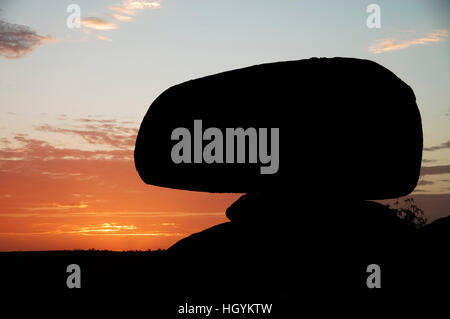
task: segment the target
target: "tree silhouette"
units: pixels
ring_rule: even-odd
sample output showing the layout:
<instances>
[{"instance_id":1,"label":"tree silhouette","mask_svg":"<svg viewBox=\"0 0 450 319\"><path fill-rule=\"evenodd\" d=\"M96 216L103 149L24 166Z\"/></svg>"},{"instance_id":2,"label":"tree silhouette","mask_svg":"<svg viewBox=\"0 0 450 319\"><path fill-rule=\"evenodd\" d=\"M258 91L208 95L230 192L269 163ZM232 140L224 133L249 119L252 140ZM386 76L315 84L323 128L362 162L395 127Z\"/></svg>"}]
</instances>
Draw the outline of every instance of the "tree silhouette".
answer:
<instances>
[{"instance_id":1,"label":"tree silhouette","mask_svg":"<svg viewBox=\"0 0 450 319\"><path fill-rule=\"evenodd\" d=\"M410 227L418 229L426 225L427 221L426 217L424 215L424 211L417 206L413 198L407 198L403 200L402 206L398 200L397 200L392 207L390 205L386 205L392 212L406 224Z\"/></svg>"}]
</instances>

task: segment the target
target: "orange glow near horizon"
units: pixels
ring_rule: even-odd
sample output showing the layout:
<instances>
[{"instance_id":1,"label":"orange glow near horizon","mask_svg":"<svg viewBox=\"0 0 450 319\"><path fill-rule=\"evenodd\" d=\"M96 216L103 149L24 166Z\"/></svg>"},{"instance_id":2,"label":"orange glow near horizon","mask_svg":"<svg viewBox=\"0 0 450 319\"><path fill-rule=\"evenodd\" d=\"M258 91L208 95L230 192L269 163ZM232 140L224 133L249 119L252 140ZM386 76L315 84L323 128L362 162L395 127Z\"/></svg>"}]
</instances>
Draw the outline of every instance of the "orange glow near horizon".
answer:
<instances>
[{"instance_id":1,"label":"orange glow near horizon","mask_svg":"<svg viewBox=\"0 0 450 319\"><path fill-rule=\"evenodd\" d=\"M226 221L225 210L240 195L236 194L212 194L168 189L143 184L135 169L133 159L133 148L136 131L113 121L108 122L89 120L80 129L57 128L44 126L39 129L57 135L66 147L56 146L46 140L31 137L27 134L17 134L1 141L0 158L0 251L79 249L140 250L167 248L180 239L213 225ZM81 137L86 143L76 148L71 139L75 136Z\"/></svg>"},{"instance_id":2,"label":"orange glow near horizon","mask_svg":"<svg viewBox=\"0 0 450 319\"><path fill-rule=\"evenodd\" d=\"M0 251L35 250L87 249L130 250L165 249L184 237L228 220L225 215L226 208L238 198L241 194L215 194L169 189L144 184L135 169L133 158L134 145L139 123L134 121L91 117L73 118L66 116L37 116L23 124L23 129L8 128L8 124L20 122L18 115L6 115L2 120L5 134L0 139ZM448 215L447 197L440 200L430 197L429 202L417 202L425 211L429 220ZM433 191L438 179L449 178L450 174L431 174L420 180L417 192Z\"/></svg>"}]
</instances>

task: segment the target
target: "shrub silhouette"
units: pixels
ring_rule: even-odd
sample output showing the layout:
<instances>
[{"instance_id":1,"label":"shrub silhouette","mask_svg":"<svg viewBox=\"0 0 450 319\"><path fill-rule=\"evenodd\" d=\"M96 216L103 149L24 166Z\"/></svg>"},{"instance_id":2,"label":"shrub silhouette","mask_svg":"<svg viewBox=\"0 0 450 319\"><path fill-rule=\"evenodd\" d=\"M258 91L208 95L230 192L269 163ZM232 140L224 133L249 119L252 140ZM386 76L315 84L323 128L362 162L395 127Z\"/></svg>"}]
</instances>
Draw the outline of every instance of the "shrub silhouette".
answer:
<instances>
[{"instance_id":1,"label":"shrub silhouette","mask_svg":"<svg viewBox=\"0 0 450 319\"><path fill-rule=\"evenodd\" d=\"M386 205L392 212L408 226L412 228L418 229L424 227L428 221L424 215L424 211L417 206L413 198L405 198L402 205L398 200L392 206Z\"/></svg>"}]
</instances>

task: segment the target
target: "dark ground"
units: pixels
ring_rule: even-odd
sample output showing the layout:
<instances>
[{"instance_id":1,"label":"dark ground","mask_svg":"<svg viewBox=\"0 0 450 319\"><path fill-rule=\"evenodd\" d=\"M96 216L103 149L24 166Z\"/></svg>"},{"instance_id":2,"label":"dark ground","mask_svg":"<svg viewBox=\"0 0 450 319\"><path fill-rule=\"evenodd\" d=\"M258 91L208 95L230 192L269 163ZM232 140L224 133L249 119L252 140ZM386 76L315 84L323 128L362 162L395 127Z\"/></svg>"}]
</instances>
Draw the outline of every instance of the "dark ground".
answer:
<instances>
[{"instance_id":1,"label":"dark ground","mask_svg":"<svg viewBox=\"0 0 450 319\"><path fill-rule=\"evenodd\" d=\"M1 286L11 299L21 300L24 306L30 301L44 300L49 308L62 302L81 308L88 304L105 307L109 310L141 312L152 318L207 318L203 316L176 315L178 307L185 304L221 306L230 303L273 303L272 315L221 315L212 318L288 318L307 309L320 313L334 312L338 307L347 311L355 304L380 307L389 304L418 306L423 299L432 296L447 297L450 281L448 251L450 217L440 219L418 230L407 227L380 204L365 202L354 209L346 205L348 221L332 214L325 217L310 219L301 227L291 221L278 222L261 220L257 227L252 227L249 221L233 218L233 206L226 212L232 221L218 225L182 240L168 250L119 252L93 250L22 252L0 252ZM368 289L366 283L368 275L366 267L373 262L381 266L381 289ZM68 289L66 284L68 264L78 264L81 268L81 289Z\"/></svg>"}]
</instances>

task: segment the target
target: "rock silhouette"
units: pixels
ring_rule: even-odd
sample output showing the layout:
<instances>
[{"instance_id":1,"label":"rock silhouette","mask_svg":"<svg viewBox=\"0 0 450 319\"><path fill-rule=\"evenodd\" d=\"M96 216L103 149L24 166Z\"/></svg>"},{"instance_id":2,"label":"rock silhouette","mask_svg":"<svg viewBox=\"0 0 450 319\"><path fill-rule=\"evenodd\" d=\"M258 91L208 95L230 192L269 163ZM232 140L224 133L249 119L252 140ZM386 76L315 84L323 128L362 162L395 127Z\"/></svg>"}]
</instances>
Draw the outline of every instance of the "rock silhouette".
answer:
<instances>
[{"instance_id":1,"label":"rock silhouette","mask_svg":"<svg viewBox=\"0 0 450 319\"><path fill-rule=\"evenodd\" d=\"M401 310L435 307L439 302L423 303L423 298L445 297L450 283L448 248L450 233L450 216L435 221L421 228L414 227L398 218L393 210L369 199L393 198L409 193L416 186L422 151L421 121L412 90L392 73L374 62L348 58L314 59L275 63L231 71L180 84L163 93L152 105L141 126L136 143L135 158L136 168L145 182L165 187L214 192L240 192L245 193L225 211L229 221L184 238L165 251L114 252L100 251L0 252L0 270L4 295L34 311L44 306L65 305L64 311L74 311L78 306L87 310L99 309L104 317L105 311L125 311L127 316L136 311L153 318L194 318L177 314L178 307L186 304L207 304L216 308L235 303L273 303L272 315L214 313L211 318L297 318L307 311L322 314L348 313L357 307L367 306L364 313L388 306ZM256 165L174 164L170 156L171 145L170 134L175 127L189 127L194 119L203 119L205 125L219 127L280 127L280 169L276 174L263 176ZM77 263L82 269L82 289L66 289L66 266ZM381 289L369 289L366 284L367 266L372 264L381 266ZM33 300L42 300L36 308L27 303Z\"/></svg>"},{"instance_id":2,"label":"rock silhouette","mask_svg":"<svg viewBox=\"0 0 450 319\"><path fill-rule=\"evenodd\" d=\"M290 191L292 182L303 192L317 187L328 193L346 193L351 189L353 198L366 199L394 198L408 194L414 189L419 175L422 150L422 132L420 116L412 89L387 69L372 61L347 58L313 58L306 60L263 64L213 75L179 84L166 90L153 102L142 122L136 141L135 154L135 165L142 179L149 184L173 188L212 192L231 192L238 193L284 191ZM258 164L223 163L203 164L175 164L170 158L172 145L171 134L175 128L184 127L191 129L195 119L202 119L204 127L216 127L223 131L227 128L280 128L280 166L278 172L272 175L262 175Z\"/></svg>"},{"instance_id":3,"label":"rock silhouette","mask_svg":"<svg viewBox=\"0 0 450 319\"><path fill-rule=\"evenodd\" d=\"M411 88L387 69L372 61L349 58L312 58L305 60L264 64L217 74L179 84L163 92L152 104L141 125L136 142L135 155L136 169L145 182L154 185L196 191L246 193L227 209L226 214L230 221L184 238L170 248L168 254L176 268L170 275L181 296L274 298L278 300L302 300L307 302L360 298L372 292L366 285L367 266L376 262L383 270L383 288L392 291L436 287L448 281L448 276L432 277L430 273L434 262L449 266L440 256L444 247L442 237L449 229L447 221L433 223L420 230L409 227L386 207L370 200L393 198L409 194L415 187L419 176L422 153L422 131L420 114ZM203 163L174 163L170 157L172 145L171 132L178 127L191 128L195 119L201 119L205 125L222 129L238 127L280 127L280 168L275 175L262 175L257 164Z\"/></svg>"}]
</instances>

